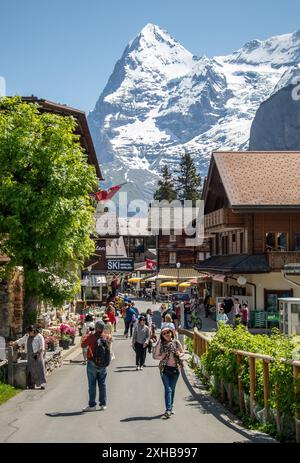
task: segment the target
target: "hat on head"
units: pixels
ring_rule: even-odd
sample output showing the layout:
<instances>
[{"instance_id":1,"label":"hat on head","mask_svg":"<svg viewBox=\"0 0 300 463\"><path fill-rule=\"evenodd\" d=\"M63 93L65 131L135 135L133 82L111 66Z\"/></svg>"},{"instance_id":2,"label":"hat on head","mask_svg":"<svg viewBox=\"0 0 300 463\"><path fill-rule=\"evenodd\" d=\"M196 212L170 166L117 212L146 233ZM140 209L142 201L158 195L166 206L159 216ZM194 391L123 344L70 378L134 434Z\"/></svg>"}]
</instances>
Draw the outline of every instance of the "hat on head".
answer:
<instances>
[{"instance_id":1,"label":"hat on head","mask_svg":"<svg viewBox=\"0 0 300 463\"><path fill-rule=\"evenodd\" d=\"M165 323L162 325L161 332L168 330L175 331L175 327L173 323Z\"/></svg>"},{"instance_id":2,"label":"hat on head","mask_svg":"<svg viewBox=\"0 0 300 463\"><path fill-rule=\"evenodd\" d=\"M98 320L95 325L96 332L97 331L103 331L105 328L105 323L104 325L103 321Z\"/></svg>"}]
</instances>

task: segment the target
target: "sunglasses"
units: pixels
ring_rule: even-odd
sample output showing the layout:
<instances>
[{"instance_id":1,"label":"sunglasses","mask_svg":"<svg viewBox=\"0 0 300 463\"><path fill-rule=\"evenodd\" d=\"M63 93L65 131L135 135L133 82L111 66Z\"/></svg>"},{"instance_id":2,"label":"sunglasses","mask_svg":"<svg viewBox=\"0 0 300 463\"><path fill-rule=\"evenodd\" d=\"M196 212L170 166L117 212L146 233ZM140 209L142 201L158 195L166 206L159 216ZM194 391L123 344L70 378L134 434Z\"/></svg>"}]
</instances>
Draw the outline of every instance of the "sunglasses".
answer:
<instances>
[{"instance_id":1,"label":"sunglasses","mask_svg":"<svg viewBox=\"0 0 300 463\"><path fill-rule=\"evenodd\" d=\"M168 334L172 334L172 332L170 331L163 331L162 335L163 333L163 335Z\"/></svg>"}]
</instances>

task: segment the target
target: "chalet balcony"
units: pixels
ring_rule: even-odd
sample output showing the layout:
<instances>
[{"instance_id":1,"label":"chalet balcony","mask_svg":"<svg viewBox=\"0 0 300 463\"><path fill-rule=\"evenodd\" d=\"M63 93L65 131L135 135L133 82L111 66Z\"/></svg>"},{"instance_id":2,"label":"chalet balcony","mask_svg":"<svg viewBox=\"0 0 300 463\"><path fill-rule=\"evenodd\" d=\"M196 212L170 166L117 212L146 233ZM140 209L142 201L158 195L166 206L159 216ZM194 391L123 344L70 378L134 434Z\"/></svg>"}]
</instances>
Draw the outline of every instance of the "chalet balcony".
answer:
<instances>
[{"instance_id":1,"label":"chalet balcony","mask_svg":"<svg viewBox=\"0 0 300 463\"><path fill-rule=\"evenodd\" d=\"M204 225L206 231L214 232L218 232L234 230L240 228L244 228L246 224L246 218L244 214L240 214L234 213L228 208L222 208L207 214L205 214L204 219Z\"/></svg>"},{"instance_id":2,"label":"chalet balcony","mask_svg":"<svg viewBox=\"0 0 300 463\"><path fill-rule=\"evenodd\" d=\"M294 263L300 263L300 251L271 251L267 253L268 257L269 264L271 271L281 271L284 267L284 265Z\"/></svg>"}]
</instances>

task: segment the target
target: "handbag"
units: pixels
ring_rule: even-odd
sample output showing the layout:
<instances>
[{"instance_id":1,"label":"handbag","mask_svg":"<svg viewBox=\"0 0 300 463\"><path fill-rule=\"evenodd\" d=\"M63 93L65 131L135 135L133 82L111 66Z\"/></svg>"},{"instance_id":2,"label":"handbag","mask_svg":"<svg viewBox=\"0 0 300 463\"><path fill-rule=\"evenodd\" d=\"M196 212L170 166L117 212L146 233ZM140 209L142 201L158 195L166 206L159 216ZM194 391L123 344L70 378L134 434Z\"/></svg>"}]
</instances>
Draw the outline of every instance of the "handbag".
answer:
<instances>
[{"instance_id":1,"label":"handbag","mask_svg":"<svg viewBox=\"0 0 300 463\"><path fill-rule=\"evenodd\" d=\"M171 366L167 365L166 365L164 369L163 373L169 375L167 376L171 376L179 372L179 369L176 367Z\"/></svg>"}]
</instances>

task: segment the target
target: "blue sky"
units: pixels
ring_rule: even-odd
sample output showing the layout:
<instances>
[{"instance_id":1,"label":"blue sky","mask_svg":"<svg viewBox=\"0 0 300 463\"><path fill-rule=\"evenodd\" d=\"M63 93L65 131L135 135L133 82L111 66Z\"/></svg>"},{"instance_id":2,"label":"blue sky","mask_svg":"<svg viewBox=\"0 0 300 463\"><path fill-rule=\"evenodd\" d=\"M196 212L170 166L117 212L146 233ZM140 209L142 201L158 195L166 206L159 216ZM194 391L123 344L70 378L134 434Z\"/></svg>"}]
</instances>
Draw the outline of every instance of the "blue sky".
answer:
<instances>
[{"instance_id":1,"label":"blue sky","mask_svg":"<svg viewBox=\"0 0 300 463\"><path fill-rule=\"evenodd\" d=\"M93 108L110 75L117 60L121 55L128 41L137 35L144 25L151 22L166 30L193 54L211 56L229 53L239 48L246 42L255 38L264 39L274 35L290 32L300 29L300 0L289 0L279 3L269 0L252 0L245 2L238 0L215 0L211 1L193 0L28 0L0 0L0 75L6 79L7 94L35 95L79 108L88 111Z\"/></svg>"}]
</instances>

